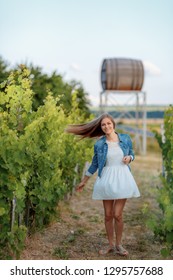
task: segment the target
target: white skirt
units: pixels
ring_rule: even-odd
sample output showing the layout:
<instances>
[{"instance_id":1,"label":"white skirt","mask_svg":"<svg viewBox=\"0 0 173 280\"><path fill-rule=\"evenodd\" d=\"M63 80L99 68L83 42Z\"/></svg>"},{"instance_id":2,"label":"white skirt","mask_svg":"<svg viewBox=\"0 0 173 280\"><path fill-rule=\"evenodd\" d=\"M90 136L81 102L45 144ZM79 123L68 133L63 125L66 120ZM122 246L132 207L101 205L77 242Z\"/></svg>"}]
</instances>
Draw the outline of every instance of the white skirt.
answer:
<instances>
[{"instance_id":1,"label":"white skirt","mask_svg":"<svg viewBox=\"0 0 173 280\"><path fill-rule=\"evenodd\" d=\"M107 200L122 199L126 198L139 197L140 195L140 191L139 193L138 187L129 168L126 164L124 164L122 160L124 156L122 150L119 146L119 142L108 142L107 140L108 146L108 151L106 165L103 169L102 172L101 177L97 177L96 182L95 182L93 191L92 198L96 200Z\"/></svg>"}]
</instances>

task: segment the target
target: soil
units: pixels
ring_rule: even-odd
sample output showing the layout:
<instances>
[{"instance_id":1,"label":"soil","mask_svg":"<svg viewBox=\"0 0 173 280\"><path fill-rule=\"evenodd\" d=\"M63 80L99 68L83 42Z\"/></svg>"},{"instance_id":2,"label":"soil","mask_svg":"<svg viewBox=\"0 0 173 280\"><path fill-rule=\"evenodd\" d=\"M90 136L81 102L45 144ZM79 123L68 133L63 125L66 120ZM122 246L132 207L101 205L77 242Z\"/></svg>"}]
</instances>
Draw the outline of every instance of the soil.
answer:
<instances>
[{"instance_id":1,"label":"soil","mask_svg":"<svg viewBox=\"0 0 173 280\"><path fill-rule=\"evenodd\" d=\"M151 213L160 211L156 201L157 188L161 183L159 178L162 168L162 163L161 154L156 154L150 154L146 156L136 156L135 161L131 164L132 172L141 192L141 197L127 200L124 211L124 222L123 245L129 252L128 257L123 257L111 252L105 256L101 256L97 253L102 247L107 245L107 240L105 232L102 201L96 201L91 199L93 184L96 178L96 174L89 180L82 193L75 192L68 200L63 201L59 204L57 209L59 214L56 221L52 222L47 228L28 237L26 241L25 248L22 253L20 259L27 260L79 260L106 260L121 259L144 260L154 259L155 260L163 259L160 253L161 245L155 238L151 230L145 225Z\"/></svg>"}]
</instances>

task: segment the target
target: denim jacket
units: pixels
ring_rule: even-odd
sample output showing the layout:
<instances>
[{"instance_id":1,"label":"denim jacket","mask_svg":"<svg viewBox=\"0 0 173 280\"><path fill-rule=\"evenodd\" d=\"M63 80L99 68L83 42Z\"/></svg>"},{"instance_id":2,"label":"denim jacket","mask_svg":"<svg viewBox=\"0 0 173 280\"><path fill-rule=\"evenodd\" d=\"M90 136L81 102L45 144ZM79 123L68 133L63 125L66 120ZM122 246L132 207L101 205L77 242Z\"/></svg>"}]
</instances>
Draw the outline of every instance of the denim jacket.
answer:
<instances>
[{"instance_id":1,"label":"denim jacket","mask_svg":"<svg viewBox=\"0 0 173 280\"><path fill-rule=\"evenodd\" d=\"M98 168L98 176L101 177L102 170L106 163L107 152L108 150L108 145L106 142L106 136L103 136L95 143L94 148L94 155L92 161L92 162L85 175L88 176L90 176L94 174L97 170ZM124 154L124 156L130 155L132 160L134 160L134 155L131 138L130 137L128 134L119 134L117 133L119 140L119 144Z\"/></svg>"}]
</instances>

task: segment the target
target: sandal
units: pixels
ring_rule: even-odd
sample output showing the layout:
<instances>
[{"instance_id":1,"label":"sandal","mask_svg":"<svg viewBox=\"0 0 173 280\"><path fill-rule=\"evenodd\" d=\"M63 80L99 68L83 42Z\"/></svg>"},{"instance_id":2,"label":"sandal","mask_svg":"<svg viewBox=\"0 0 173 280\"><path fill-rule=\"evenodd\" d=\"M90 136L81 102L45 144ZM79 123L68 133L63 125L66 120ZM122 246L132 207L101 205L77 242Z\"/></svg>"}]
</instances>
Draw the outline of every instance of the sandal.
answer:
<instances>
[{"instance_id":1,"label":"sandal","mask_svg":"<svg viewBox=\"0 0 173 280\"><path fill-rule=\"evenodd\" d=\"M114 251L114 247L109 247L111 246L107 247L103 249L99 250L99 254L101 255L105 255L113 251Z\"/></svg>"},{"instance_id":2,"label":"sandal","mask_svg":"<svg viewBox=\"0 0 173 280\"><path fill-rule=\"evenodd\" d=\"M122 247L124 246L120 245L117 245L116 248L116 253L122 256L127 256L129 254L127 250Z\"/></svg>"}]
</instances>

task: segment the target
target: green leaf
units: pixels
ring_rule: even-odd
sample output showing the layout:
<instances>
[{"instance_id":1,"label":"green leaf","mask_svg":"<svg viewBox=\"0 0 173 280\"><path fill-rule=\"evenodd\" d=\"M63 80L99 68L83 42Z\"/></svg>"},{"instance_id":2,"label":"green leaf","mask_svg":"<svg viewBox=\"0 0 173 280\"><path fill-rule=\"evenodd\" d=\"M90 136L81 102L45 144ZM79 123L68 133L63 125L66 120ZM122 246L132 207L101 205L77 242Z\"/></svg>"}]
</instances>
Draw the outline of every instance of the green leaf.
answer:
<instances>
[{"instance_id":1,"label":"green leaf","mask_svg":"<svg viewBox=\"0 0 173 280\"><path fill-rule=\"evenodd\" d=\"M162 256L166 258L167 257L170 255L170 250L166 248L162 248L161 251Z\"/></svg>"}]
</instances>

